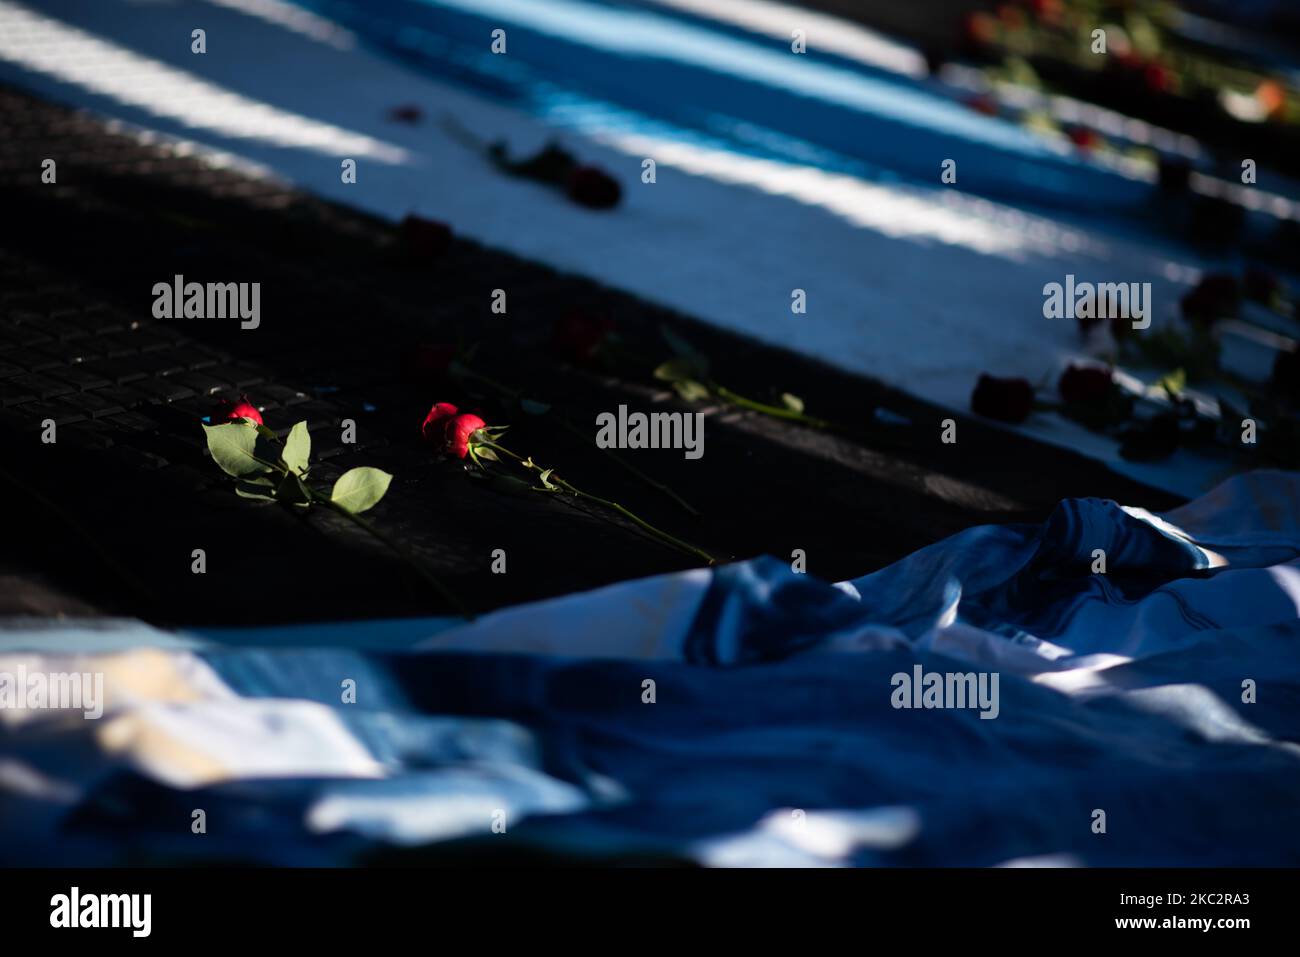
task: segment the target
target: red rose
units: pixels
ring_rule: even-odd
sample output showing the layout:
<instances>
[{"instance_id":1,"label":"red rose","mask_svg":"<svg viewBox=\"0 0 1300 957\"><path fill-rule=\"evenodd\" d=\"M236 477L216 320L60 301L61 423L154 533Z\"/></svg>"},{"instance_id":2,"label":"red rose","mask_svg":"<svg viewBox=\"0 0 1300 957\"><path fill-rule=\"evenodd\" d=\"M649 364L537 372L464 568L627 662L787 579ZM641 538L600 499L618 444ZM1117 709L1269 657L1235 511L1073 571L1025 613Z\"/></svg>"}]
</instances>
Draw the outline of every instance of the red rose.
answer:
<instances>
[{"instance_id":1,"label":"red rose","mask_svg":"<svg viewBox=\"0 0 1300 957\"><path fill-rule=\"evenodd\" d=\"M1030 0L1029 6L1036 19L1051 25L1056 25L1063 19L1064 7L1061 0Z\"/></svg>"},{"instance_id":2,"label":"red rose","mask_svg":"<svg viewBox=\"0 0 1300 957\"><path fill-rule=\"evenodd\" d=\"M1172 76L1169 70L1158 62L1150 62L1143 71L1143 79L1148 90L1155 93L1164 93L1170 90L1172 83Z\"/></svg>"},{"instance_id":3,"label":"red rose","mask_svg":"<svg viewBox=\"0 0 1300 957\"><path fill-rule=\"evenodd\" d=\"M400 225L402 242L407 254L412 260L428 262L440 258L450 247L453 235L451 228L445 223L408 214Z\"/></svg>"},{"instance_id":4,"label":"red rose","mask_svg":"<svg viewBox=\"0 0 1300 957\"><path fill-rule=\"evenodd\" d=\"M997 39L997 22L993 16L984 12L967 12L963 17L961 31L962 45L965 49L974 50L990 45Z\"/></svg>"},{"instance_id":5,"label":"red rose","mask_svg":"<svg viewBox=\"0 0 1300 957\"><path fill-rule=\"evenodd\" d=\"M455 416L445 424L443 450L448 454L463 459L468 454L470 439L474 432L485 427L486 423L479 416L467 413L463 413Z\"/></svg>"},{"instance_id":6,"label":"red rose","mask_svg":"<svg viewBox=\"0 0 1300 957\"><path fill-rule=\"evenodd\" d=\"M259 410L250 403L246 395L241 395L239 402L232 402L227 399L219 399L216 407L211 415L211 419L214 424L226 422L238 422L246 419L250 419L259 425L263 425L263 418Z\"/></svg>"},{"instance_id":7,"label":"red rose","mask_svg":"<svg viewBox=\"0 0 1300 957\"><path fill-rule=\"evenodd\" d=\"M557 355L572 362L583 364L591 362L613 329L613 323L605 316L572 309L556 322L553 331L552 346Z\"/></svg>"},{"instance_id":8,"label":"red rose","mask_svg":"<svg viewBox=\"0 0 1300 957\"><path fill-rule=\"evenodd\" d=\"M437 403L431 408L423 422L421 430L424 440L435 447L440 447L444 444L445 426L450 420L459 414L458 406L448 403Z\"/></svg>"},{"instance_id":9,"label":"red rose","mask_svg":"<svg viewBox=\"0 0 1300 957\"><path fill-rule=\"evenodd\" d=\"M1063 373L1058 383L1058 390L1061 396L1066 402L1088 405L1101 402L1110 394L1113 386L1113 373L1112 369L1093 366L1081 366L1072 364Z\"/></svg>"},{"instance_id":10,"label":"red rose","mask_svg":"<svg viewBox=\"0 0 1300 957\"><path fill-rule=\"evenodd\" d=\"M1034 399L1034 388L1028 380L1021 378L1000 378L981 373L971 398L971 410L978 414L1001 421L1015 423L1024 421L1033 409Z\"/></svg>"},{"instance_id":11,"label":"red rose","mask_svg":"<svg viewBox=\"0 0 1300 957\"><path fill-rule=\"evenodd\" d=\"M1079 149L1087 151L1095 148L1102 142L1099 134L1090 128L1081 126L1071 126L1067 131L1067 136Z\"/></svg>"},{"instance_id":12,"label":"red rose","mask_svg":"<svg viewBox=\"0 0 1300 957\"><path fill-rule=\"evenodd\" d=\"M1017 31L1023 28L1025 21L1023 11L1016 7L1010 4L1003 4L996 9L996 13L999 19L1008 30Z\"/></svg>"},{"instance_id":13,"label":"red rose","mask_svg":"<svg viewBox=\"0 0 1300 957\"><path fill-rule=\"evenodd\" d=\"M621 188L618 182L600 169L590 166L578 166L569 175L566 188L568 197L580 205L594 209L607 209L615 207L621 199Z\"/></svg>"},{"instance_id":14,"label":"red rose","mask_svg":"<svg viewBox=\"0 0 1300 957\"><path fill-rule=\"evenodd\" d=\"M1197 285L1182 297L1180 304L1183 317L1188 321L1211 322L1223 317L1235 315L1240 297L1240 293L1236 278L1228 274L1211 274L1203 277Z\"/></svg>"}]
</instances>

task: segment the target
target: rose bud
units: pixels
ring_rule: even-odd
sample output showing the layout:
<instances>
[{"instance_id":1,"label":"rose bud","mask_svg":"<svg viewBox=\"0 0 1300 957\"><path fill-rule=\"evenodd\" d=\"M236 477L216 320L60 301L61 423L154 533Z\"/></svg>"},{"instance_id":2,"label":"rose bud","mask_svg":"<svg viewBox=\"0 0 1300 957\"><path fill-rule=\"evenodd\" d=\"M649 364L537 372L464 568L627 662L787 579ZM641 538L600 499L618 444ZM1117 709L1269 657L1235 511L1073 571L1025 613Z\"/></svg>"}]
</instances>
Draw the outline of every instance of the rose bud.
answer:
<instances>
[{"instance_id":1,"label":"rose bud","mask_svg":"<svg viewBox=\"0 0 1300 957\"><path fill-rule=\"evenodd\" d=\"M1058 25L1063 19L1065 10L1062 0L1030 0L1029 7L1035 18L1041 22L1051 25Z\"/></svg>"},{"instance_id":2,"label":"rose bud","mask_svg":"<svg viewBox=\"0 0 1300 957\"><path fill-rule=\"evenodd\" d=\"M973 11L963 14L961 30L960 47L969 52L974 52L994 43L997 36L997 21L990 13Z\"/></svg>"},{"instance_id":3,"label":"rose bud","mask_svg":"<svg viewBox=\"0 0 1300 957\"><path fill-rule=\"evenodd\" d=\"M464 413L455 416L446 422L444 433L444 442L443 449L447 454L463 459L468 454L471 436L477 431L486 426L485 420L476 415Z\"/></svg>"},{"instance_id":4,"label":"rose bud","mask_svg":"<svg viewBox=\"0 0 1300 957\"><path fill-rule=\"evenodd\" d=\"M1169 91L1172 85L1172 76L1169 70L1161 64L1154 61L1147 64L1143 71L1143 78L1147 89L1154 93L1165 93Z\"/></svg>"},{"instance_id":5,"label":"rose bud","mask_svg":"<svg viewBox=\"0 0 1300 957\"><path fill-rule=\"evenodd\" d=\"M1113 387L1113 373L1112 369L1093 366L1082 366L1072 364L1063 373L1058 383L1058 390L1063 400L1067 402L1087 405L1101 402L1109 395Z\"/></svg>"},{"instance_id":6,"label":"rose bud","mask_svg":"<svg viewBox=\"0 0 1300 957\"><path fill-rule=\"evenodd\" d=\"M1276 118L1286 108L1286 92L1282 85L1273 79L1265 79L1260 83L1255 92L1255 98L1270 119Z\"/></svg>"},{"instance_id":7,"label":"rose bud","mask_svg":"<svg viewBox=\"0 0 1300 957\"><path fill-rule=\"evenodd\" d=\"M1015 423L1024 421L1033 409L1034 399L1034 386L1025 378L1000 378L981 373L971 398L971 410L977 414L1001 421Z\"/></svg>"},{"instance_id":8,"label":"rose bud","mask_svg":"<svg viewBox=\"0 0 1300 957\"><path fill-rule=\"evenodd\" d=\"M430 410L424 420L421 428L422 436L426 442L437 447L441 447L444 441L446 423L460 413L458 407L450 403L437 403Z\"/></svg>"},{"instance_id":9,"label":"rose bud","mask_svg":"<svg viewBox=\"0 0 1300 957\"><path fill-rule=\"evenodd\" d=\"M594 360L603 344L613 329L613 323L607 317L578 310L571 310L561 317L553 328L552 345L554 352L560 357L579 364L589 363Z\"/></svg>"},{"instance_id":10,"label":"rose bud","mask_svg":"<svg viewBox=\"0 0 1300 957\"><path fill-rule=\"evenodd\" d=\"M1211 274L1203 277L1195 287L1181 298L1180 306L1183 317L1188 321L1211 322L1223 317L1235 315L1240 297L1240 292L1235 277L1228 274Z\"/></svg>"},{"instance_id":11,"label":"rose bud","mask_svg":"<svg viewBox=\"0 0 1300 957\"><path fill-rule=\"evenodd\" d=\"M447 372L456 356L457 352L456 346L449 344L434 344L422 343L415 346L404 359L402 365L407 378L417 381L438 376Z\"/></svg>"},{"instance_id":12,"label":"rose bud","mask_svg":"<svg viewBox=\"0 0 1300 957\"><path fill-rule=\"evenodd\" d=\"M427 262L440 258L450 247L453 235L451 229L447 224L408 213L400 225L401 240L407 255L412 261Z\"/></svg>"},{"instance_id":13,"label":"rose bud","mask_svg":"<svg viewBox=\"0 0 1300 957\"><path fill-rule=\"evenodd\" d=\"M262 415L258 409L250 403L246 395L241 395L240 400L236 403L224 398L217 401L216 407L211 415L211 419L214 424L226 422L239 422L249 418L258 425L264 424Z\"/></svg>"},{"instance_id":14,"label":"rose bud","mask_svg":"<svg viewBox=\"0 0 1300 957\"><path fill-rule=\"evenodd\" d=\"M1098 133L1090 128L1076 125L1068 128L1067 136L1075 146L1082 150L1088 151L1094 149L1102 142L1101 137Z\"/></svg>"},{"instance_id":15,"label":"rose bud","mask_svg":"<svg viewBox=\"0 0 1300 957\"><path fill-rule=\"evenodd\" d=\"M1017 7L1010 4L1002 4L996 8L997 17L1007 29L1014 32L1023 29L1025 22L1024 12Z\"/></svg>"},{"instance_id":16,"label":"rose bud","mask_svg":"<svg viewBox=\"0 0 1300 957\"><path fill-rule=\"evenodd\" d=\"M567 182L567 195L575 202L590 209L608 209L617 206L621 198L621 188L618 182L603 171L593 166L579 166L572 171Z\"/></svg>"},{"instance_id":17,"label":"rose bud","mask_svg":"<svg viewBox=\"0 0 1300 957\"><path fill-rule=\"evenodd\" d=\"M1300 351L1279 351L1275 357L1270 380L1270 391L1295 403L1300 403Z\"/></svg>"}]
</instances>

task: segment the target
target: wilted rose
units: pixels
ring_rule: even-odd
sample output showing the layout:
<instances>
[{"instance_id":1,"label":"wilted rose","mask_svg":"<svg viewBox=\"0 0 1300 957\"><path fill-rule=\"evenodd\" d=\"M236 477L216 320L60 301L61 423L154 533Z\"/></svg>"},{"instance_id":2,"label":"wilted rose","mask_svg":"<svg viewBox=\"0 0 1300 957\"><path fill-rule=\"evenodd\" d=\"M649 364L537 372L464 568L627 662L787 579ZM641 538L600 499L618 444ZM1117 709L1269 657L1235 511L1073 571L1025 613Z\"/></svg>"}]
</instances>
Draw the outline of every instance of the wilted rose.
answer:
<instances>
[{"instance_id":1,"label":"wilted rose","mask_svg":"<svg viewBox=\"0 0 1300 957\"><path fill-rule=\"evenodd\" d=\"M1082 366L1072 364L1063 373L1058 383L1058 390L1063 400L1069 403L1085 405L1095 404L1104 401L1111 392L1114 381L1112 369L1093 366Z\"/></svg>"},{"instance_id":2,"label":"wilted rose","mask_svg":"<svg viewBox=\"0 0 1300 957\"><path fill-rule=\"evenodd\" d=\"M1034 399L1034 386L1025 378L1001 378L981 373L971 398L971 408L975 413L1004 422L1017 423L1024 421L1033 409Z\"/></svg>"},{"instance_id":3,"label":"wilted rose","mask_svg":"<svg viewBox=\"0 0 1300 957\"><path fill-rule=\"evenodd\" d=\"M585 207L595 209L609 209L618 205L622 191L618 182L602 170L593 166L578 166L569 175L566 187L567 195L575 202Z\"/></svg>"}]
</instances>

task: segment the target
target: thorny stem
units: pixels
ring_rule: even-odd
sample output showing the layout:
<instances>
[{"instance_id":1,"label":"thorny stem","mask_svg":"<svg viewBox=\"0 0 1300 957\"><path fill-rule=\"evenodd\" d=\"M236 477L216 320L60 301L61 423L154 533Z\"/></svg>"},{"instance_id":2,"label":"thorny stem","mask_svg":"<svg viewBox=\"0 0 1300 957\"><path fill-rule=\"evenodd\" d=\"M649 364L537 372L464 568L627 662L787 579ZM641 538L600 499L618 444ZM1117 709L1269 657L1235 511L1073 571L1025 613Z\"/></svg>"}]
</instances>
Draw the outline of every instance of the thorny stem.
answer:
<instances>
[{"instance_id":1,"label":"thorny stem","mask_svg":"<svg viewBox=\"0 0 1300 957\"><path fill-rule=\"evenodd\" d=\"M762 413L774 417L795 421L818 428L833 428L832 424L824 420L809 416L792 409L770 405L749 399L715 383L709 383L710 390L726 401L734 405Z\"/></svg>"},{"instance_id":2,"label":"thorny stem","mask_svg":"<svg viewBox=\"0 0 1300 957\"><path fill-rule=\"evenodd\" d=\"M694 517L699 518L702 514L668 486L650 477L610 450L596 447L628 472L672 499L678 506ZM477 372L458 362L457 366L464 376L480 382L501 393L516 399L522 398L522 393ZM556 420L565 430L576 436L585 440L588 436L562 416L557 415Z\"/></svg>"},{"instance_id":3,"label":"thorny stem","mask_svg":"<svg viewBox=\"0 0 1300 957\"><path fill-rule=\"evenodd\" d=\"M573 495L604 506L621 514L652 536L664 543L693 556L704 560L710 565L717 564L717 559L701 549L671 535L650 524L620 504L588 493L574 486L565 480L551 475L548 480ZM491 440L480 440L480 444L510 457L527 469L535 470L540 473L546 471L530 459L525 459L512 451Z\"/></svg>"}]
</instances>

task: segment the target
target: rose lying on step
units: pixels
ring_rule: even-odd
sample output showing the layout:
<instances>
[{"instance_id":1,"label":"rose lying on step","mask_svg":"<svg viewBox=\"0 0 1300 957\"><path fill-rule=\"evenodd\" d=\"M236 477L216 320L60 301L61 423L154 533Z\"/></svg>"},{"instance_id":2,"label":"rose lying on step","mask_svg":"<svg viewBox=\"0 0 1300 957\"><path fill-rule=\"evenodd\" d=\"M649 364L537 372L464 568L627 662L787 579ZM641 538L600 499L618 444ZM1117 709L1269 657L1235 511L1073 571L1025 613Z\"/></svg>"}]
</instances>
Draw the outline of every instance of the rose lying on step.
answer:
<instances>
[{"instance_id":1,"label":"rose lying on step","mask_svg":"<svg viewBox=\"0 0 1300 957\"><path fill-rule=\"evenodd\" d=\"M225 422L221 413L211 416L215 424L203 426L210 456L222 470L236 480L236 493L242 497L306 509L317 504L348 519L397 553L441 595L448 605L463 613L463 605L409 551L362 518L360 514L374 507L385 495L394 476L372 467L353 468L339 477L328 494L309 483L311 442L306 421L297 422L283 439L263 424L261 415L245 395L238 403L224 403Z\"/></svg>"},{"instance_id":2,"label":"rose lying on step","mask_svg":"<svg viewBox=\"0 0 1300 957\"><path fill-rule=\"evenodd\" d=\"M425 441L436 449L448 455L462 459L471 453L473 434L487 427L482 417L469 413L461 413L456 405L444 402L435 404L425 417L421 430Z\"/></svg>"},{"instance_id":3,"label":"rose lying on step","mask_svg":"<svg viewBox=\"0 0 1300 957\"><path fill-rule=\"evenodd\" d=\"M490 426L478 415L463 412L453 403L439 402L432 406L422 421L421 431L424 441L441 454L457 459L467 459L485 473L490 462L505 466L506 462L514 463L528 476L528 480L501 471L493 475L493 484L502 490L567 495L616 511L660 542L714 565L716 560L706 552L653 526L620 504L585 492L555 474L555 469L541 467L530 457L524 458L499 443L508 426Z\"/></svg>"},{"instance_id":4,"label":"rose lying on step","mask_svg":"<svg viewBox=\"0 0 1300 957\"><path fill-rule=\"evenodd\" d=\"M981 373L971 397L971 410L977 414L1000 421L1011 423L1022 423L1033 411L1035 399L1035 388L1026 378L1001 378Z\"/></svg>"}]
</instances>

